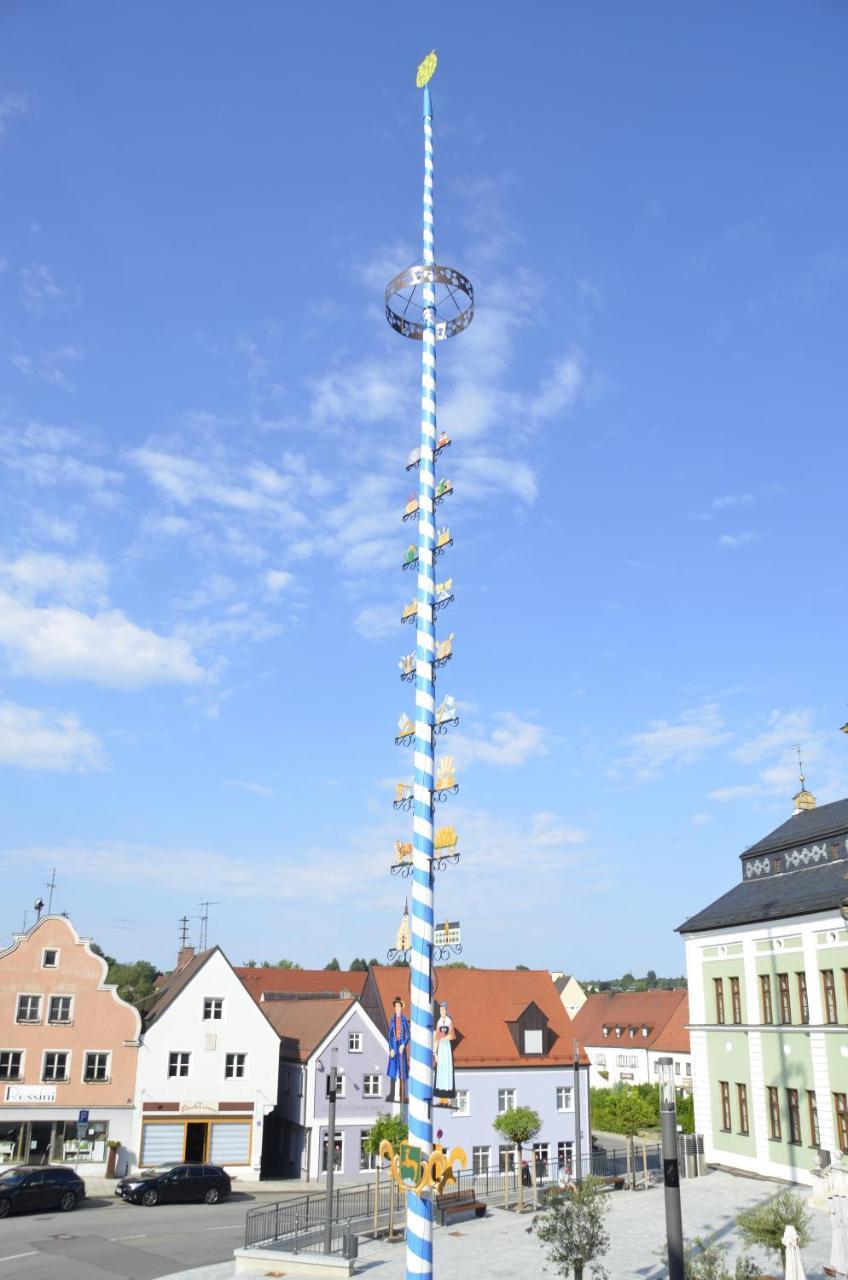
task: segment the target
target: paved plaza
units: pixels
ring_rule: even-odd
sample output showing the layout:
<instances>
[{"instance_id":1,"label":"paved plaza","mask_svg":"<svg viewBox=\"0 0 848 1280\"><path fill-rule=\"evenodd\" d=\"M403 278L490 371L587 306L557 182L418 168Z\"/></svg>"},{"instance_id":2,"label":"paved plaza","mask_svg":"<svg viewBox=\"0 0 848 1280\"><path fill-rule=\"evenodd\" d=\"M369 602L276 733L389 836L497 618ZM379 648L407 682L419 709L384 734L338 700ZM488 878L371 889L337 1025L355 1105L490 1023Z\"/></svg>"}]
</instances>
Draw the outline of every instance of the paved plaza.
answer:
<instances>
[{"instance_id":1,"label":"paved plaza","mask_svg":"<svg viewBox=\"0 0 848 1280\"><path fill-rule=\"evenodd\" d=\"M487 1218L462 1221L436 1230L436 1277L463 1277L469 1280L526 1280L544 1275L544 1250L527 1229L532 1218L491 1208ZM647 1190L609 1192L608 1228L612 1244L604 1263L612 1280L658 1280L665 1273L656 1255L665 1240L663 1188L658 1187ZM784 1184L738 1176L718 1171L682 1185L684 1228L687 1239L699 1236L729 1246L730 1269L740 1249L735 1230L736 1212L786 1189ZM405 1273L404 1243L390 1244L361 1239L357 1274L367 1275L370 1280L403 1280ZM814 1241L803 1253L808 1280L823 1280L830 1247L829 1221L825 1213L814 1214ZM180 1280L231 1280L235 1270L226 1265L198 1269L181 1275ZM774 1259L769 1259L763 1273L777 1275ZM799 1194L808 1198L809 1189L799 1188Z\"/></svg>"}]
</instances>

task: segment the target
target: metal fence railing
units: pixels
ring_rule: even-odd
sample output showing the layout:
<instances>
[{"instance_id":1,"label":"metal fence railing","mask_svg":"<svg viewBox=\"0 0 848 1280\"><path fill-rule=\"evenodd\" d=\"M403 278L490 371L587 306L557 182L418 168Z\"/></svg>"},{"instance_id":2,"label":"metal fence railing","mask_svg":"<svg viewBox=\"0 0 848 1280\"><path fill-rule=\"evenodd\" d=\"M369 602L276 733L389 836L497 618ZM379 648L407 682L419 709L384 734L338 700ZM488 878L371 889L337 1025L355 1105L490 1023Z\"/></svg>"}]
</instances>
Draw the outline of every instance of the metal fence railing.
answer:
<instances>
[{"instance_id":1,"label":"metal fence railing","mask_svg":"<svg viewBox=\"0 0 848 1280\"><path fill-rule=\"evenodd\" d=\"M317 1192L248 1210L244 1241L247 1247L267 1245L277 1242L296 1242L298 1251L322 1247L323 1231L327 1209L326 1192ZM406 1198L388 1177L381 1180L378 1199L374 1182L336 1189L333 1193L331 1215L335 1230L345 1223L348 1233L364 1232L377 1219L379 1225L386 1225L390 1210L397 1221L403 1217ZM529 1148L520 1175L512 1159L508 1170L492 1167L459 1171L455 1175L456 1191L472 1191L480 1201L513 1204L518 1198L520 1176L523 1189L532 1186ZM593 1176L603 1179L622 1178L628 1171L627 1148L587 1152L581 1159L582 1177ZM562 1163L537 1158L535 1162L537 1188L560 1186L574 1180L576 1169L573 1160ZM660 1144L643 1146L637 1142L633 1148L631 1170L636 1183L643 1181L646 1169L650 1179L663 1169ZM452 1194L455 1185L448 1183L446 1193Z\"/></svg>"}]
</instances>

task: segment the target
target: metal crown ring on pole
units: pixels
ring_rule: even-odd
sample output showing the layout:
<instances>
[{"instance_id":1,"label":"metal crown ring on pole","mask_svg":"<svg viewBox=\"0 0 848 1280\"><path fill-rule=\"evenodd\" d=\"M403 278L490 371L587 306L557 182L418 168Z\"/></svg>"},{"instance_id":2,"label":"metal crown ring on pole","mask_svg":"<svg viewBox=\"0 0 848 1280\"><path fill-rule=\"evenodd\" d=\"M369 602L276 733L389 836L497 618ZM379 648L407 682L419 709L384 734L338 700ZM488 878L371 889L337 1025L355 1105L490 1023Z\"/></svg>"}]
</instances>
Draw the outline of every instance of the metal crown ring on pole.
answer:
<instances>
[{"instance_id":1,"label":"metal crown ring on pole","mask_svg":"<svg viewBox=\"0 0 848 1280\"><path fill-rule=\"evenodd\" d=\"M415 291L422 285L442 285L445 291L441 303L443 307L449 305L457 311L447 318L438 319L439 305L437 301L435 332L436 339L441 341L467 329L474 315L474 289L470 280L454 268L436 264L431 265L419 264L403 270L388 283L385 293L385 308L387 321L393 329L402 335L415 340L422 340L425 330L423 320L410 319L407 313L410 307L423 316L424 304L416 300ZM412 293L407 298L402 291L411 289Z\"/></svg>"}]
</instances>

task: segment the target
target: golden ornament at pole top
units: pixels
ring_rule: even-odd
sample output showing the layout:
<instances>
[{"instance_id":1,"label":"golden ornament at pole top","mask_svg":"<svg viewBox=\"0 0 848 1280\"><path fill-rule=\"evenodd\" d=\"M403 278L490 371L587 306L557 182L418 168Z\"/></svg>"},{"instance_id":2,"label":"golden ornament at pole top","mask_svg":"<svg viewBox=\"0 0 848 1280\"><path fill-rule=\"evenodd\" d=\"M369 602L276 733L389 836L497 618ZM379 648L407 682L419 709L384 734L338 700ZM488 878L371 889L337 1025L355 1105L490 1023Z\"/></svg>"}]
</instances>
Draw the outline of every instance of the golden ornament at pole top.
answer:
<instances>
[{"instance_id":1,"label":"golden ornament at pole top","mask_svg":"<svg viewBox=\"0 0 848 1280\"><path fill-rule=\"evenodd\" d=\"M435 50L432 50L425 58L418 67L416 77L416 86L423 89L435 72L437 65L437 56Z\"/></svg>"}]
</instances>

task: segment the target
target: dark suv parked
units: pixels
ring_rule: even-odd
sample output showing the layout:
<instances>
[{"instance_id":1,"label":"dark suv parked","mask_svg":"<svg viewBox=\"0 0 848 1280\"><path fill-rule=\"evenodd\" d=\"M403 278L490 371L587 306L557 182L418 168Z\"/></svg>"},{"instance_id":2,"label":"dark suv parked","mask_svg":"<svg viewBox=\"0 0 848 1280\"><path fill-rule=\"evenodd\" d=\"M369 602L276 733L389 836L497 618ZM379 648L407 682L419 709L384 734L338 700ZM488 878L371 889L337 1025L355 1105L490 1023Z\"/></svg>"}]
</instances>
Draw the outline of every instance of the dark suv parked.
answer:
<instances>
[{"instance_id":1,"label":"dark suv parked","mask_svg":"<svg viewBox=\"0 0 848 1280\"><path fill-rule=\"evenodd\" d=\"M127 1177L118 1183L115 1192L127 1201L151 1207L161 1203L203 1201L209 1205L230 1194L232 1180L222 1167L209 1164L179 1164L141 1170L136 1174Z\"/></svg>"},{"instance_id":2,"label":"dark suv parked","mask_svg":"<svg viewBox=\"0 0 848 1280\"><path fill-rule=\"evenodd\" d=\"M56 1208L66 1211L74 1209L79 1201L85 1198L85 1183L72 1169L59 1166L24 1166L14 1166L0 1173L0 1218L8 1216L10 1212L51 1209Z\"/></svg>"}]
</instances>

